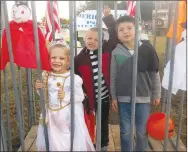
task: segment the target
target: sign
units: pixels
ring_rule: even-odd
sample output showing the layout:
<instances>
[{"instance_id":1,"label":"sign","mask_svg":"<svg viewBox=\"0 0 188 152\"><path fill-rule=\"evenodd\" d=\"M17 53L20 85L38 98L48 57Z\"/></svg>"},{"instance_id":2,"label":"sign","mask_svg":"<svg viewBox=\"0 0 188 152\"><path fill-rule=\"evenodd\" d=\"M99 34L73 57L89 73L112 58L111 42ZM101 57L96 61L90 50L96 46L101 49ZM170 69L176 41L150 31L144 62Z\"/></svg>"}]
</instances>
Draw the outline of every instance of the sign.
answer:
<instances>
[{"instance_id":1,"label":"sign","mask_svg":"<svg viewBox=\"0 0 188 152\"><path fill-rule=\"evenodd\" d=\"M95 15L97 15L96 12L98 11L94 10L88 10L81 12L77 17L77 29L80 30L86 30L93 27L96 27L97 16ZM127 11L125 10L117 10L117 18L118 18L127 14ZM112 15L116 15L114 13L116 12L113 10L111 10ZM105 28L106 28L106 27L104 23L102 23L102 27Z\"/></svg>"}]
</instances>

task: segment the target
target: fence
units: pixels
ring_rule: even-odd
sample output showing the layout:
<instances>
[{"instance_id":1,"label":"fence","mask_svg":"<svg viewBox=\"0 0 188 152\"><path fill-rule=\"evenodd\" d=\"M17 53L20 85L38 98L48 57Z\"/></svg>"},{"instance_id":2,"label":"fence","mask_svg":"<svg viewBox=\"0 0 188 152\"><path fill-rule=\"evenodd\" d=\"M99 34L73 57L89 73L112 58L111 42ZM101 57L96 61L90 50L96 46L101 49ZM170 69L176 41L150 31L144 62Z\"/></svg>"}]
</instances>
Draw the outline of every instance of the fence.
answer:
<instances>
[{"instance_id":1,"label":"fence","mask_svg":"<svg viewBox=\"0 0 188 152\"><path fill-rule=\"evenodd\" d=\"M16 109L16 120L18 124L20 144L21 144L21 148L24 152L24 139L28 131L33 125L37 123L37 116L36 107L39 108L36 102L38 100L35 95L33 87L34 77L36 78L36 72L39 80L42 80L39 47L39 42L37 34L37 27L36 14L35 1L31 1L31 5L33 21L36 54L37 64L38 65L37 70L29 69L24 69L20 67L16 67L14 64L14 59L12 51L12 45L11 38L10 29L8 21L7 2L6 1L2 1L1 5L3 17L4 22L6 29L7 34L8 46L10 61L10 71L8 65L3 72L3 87L1 91L4 95L4 98L1 99L1 143L1 150L6 150L13 151L12 134L12 129L16 129L11 125L11 120L14 116L10 112L11 108L10 105L10 101L13 93L14 98L14 102ZM72 152L74 133L74 92L74 57L77 53L76 14L76 1L69 1L70 32L70 56L71 60L70 64L71 80L71 150ZM176 35L177 25L175 23L174 30L174 35L172 40L171 49L172 49L171 54L172 54L170 70L170 80L169 82L168 95L166 90L163 90L162 103L162 111L166 112L167 116L165 132L164 151L167 151L168 135L168 123L170 116L171 109L172 91L172 86L174 63L174 59L176 43ZM136 86L137 69L138 47L137 43L135 43L135 50L133 66L132 96L131 133L131 148L133 151L134 143L134 126L135 120ZM101 88L102 58L102 13L103 1L97 1L97 24L99 28L99 47L98 56L99 68L98 77L100 78L98 82L98 90L102 89ZM96 146L97 152L101 150L101 93L102 92L98 91L98 100L97 123L97 142ZM44 97L44 93L42 89L39 90L40 96L40 108L42 109L44 130L46 146L47 150L49 151L48 135L47 128L45 121L46 114L45 110ZM178 127L176 146L176 150L179 151L179 146L181 130L181 125L183 109L183 103L185 94L182 90L180 111ZM136 31L138 30L140 11L140 1L137 1L136 6ZM169 59L169 49L170 41L171 40L167 39L166 50L166 64ZM174 18L176 23L177 23L178 9L177 1L168 3L173 3L175 7L175 14ZM115 18L117 18L117 4L118 3L114 2L115 10ZM24 122L24 118L26 115L27 111L27 122ZM13 86L12 91L8 90L11 84ZM135 41L138 41L137 31L135 37L136 37ZM154 38L154 47L156 44L156 38ZM8 82L8 78L11 78L12 82ZM23 109L25 104L27 105L27 109ZM53 12L53 7L51 7L51 12ZM54 32L54 24L52 24L53 30ZM169 17L171 14L169 11ZM53 34L53 40L55 37ZM2 108L5 107L5 110ZM25 80L24 82L23 77Z\"/></svg>"}]
</instances>

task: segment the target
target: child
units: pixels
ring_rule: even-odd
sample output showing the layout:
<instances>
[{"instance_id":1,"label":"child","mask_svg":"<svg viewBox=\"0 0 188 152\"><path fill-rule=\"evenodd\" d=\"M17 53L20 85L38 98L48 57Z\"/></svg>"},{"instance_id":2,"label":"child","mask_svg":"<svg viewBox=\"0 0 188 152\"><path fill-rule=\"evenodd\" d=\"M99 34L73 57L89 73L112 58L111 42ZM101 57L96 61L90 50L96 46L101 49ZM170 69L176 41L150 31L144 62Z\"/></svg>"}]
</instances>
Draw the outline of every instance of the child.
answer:
<instances>
[{"instance_id":1,"label":"child","mask_svg":"<svg viewBox=\"0 0 188 152\"><path fill-rule=\"evenodd\" d=\"M75 72L82 77L83 81L83 86L84 92L86 95L88 99L89 105L89 110L94 111L95 113L97 104L98 82L98 54L97 56L98 50L98 28L92 28L87 31L85 41L86 46L75 58ZM113 17L110 13L110 9L106 6L103 11L104 15L105 16L103 20L106 25L108 29L109 35L109 41L104 41L103 39L102 58L102 87L101 91L102 107L101 133L101 150L103 151L107 151L108 141L109 143L108 132L108 127L109 105L109 95L110 89L109 91L110 74L109 69L110 71L110 62L111 52L115 47L117 43L116 40L117 39L115 31L115 21Z\"/></svg>"},{"instance_id":2,"label":"child","mask_svg":"<svg viewBox=\"0 0 188 152\"><path fill-rule=\"evenodd\" d=\"M116 30L118 38L120 41L117 46L112 53L111 66L111 76L110 74L111 82L112 108L117 111L119 107L120 119L120 125L121 145L122 151L130 151L130 146L131 134L130 136L131 128L131 105L132 83L133 78L132 76L133 56L134 52L135 26L135 21L133 17L128 16L124 16L119 18L116 22ZM146 124L148 117L150 113L150 102L152 99L153 105L159 105L160 101L161 93L161 87L159 74L158 69L158 58L156 53L154 49L149 42L144 42L139 41L138 56L138 71L137 76L136 99L135 119L136 131L136 151L145 151L148 145L146 129Z\"/></svg>"},{"instance_id":3,"label":"child","mask_svg":"<svg viewBox=\"0 0 188 152\"><path fill-rule=\"evenodd\" d=\"M70 151L71 145L70 141L71 135L71 108L70 97L71 91L70 80L71 82L69 67L69 54L70 50L65 46L63 42L59 40L54 42L49 46L50 58L50 62L52 71L48 73L44 71L42 75L43 80L43 84L39 81L36 82L36 89L43 88L47 90L48 98L46 106L47 119L46 123L47 123L48 134L49 138L49 147L50 151ZM75 93L74 91L75 99L75 131L73 145L73 151L94 151L93 143L92 143L84 118L83 104L82 103L84 96L82 88L82 79L77 75L74 76L75 82ZM42 124L39 124L37 139L37 147L39 151L45 150L45 143L43 129Z\"/></svg>"}]
</instances>

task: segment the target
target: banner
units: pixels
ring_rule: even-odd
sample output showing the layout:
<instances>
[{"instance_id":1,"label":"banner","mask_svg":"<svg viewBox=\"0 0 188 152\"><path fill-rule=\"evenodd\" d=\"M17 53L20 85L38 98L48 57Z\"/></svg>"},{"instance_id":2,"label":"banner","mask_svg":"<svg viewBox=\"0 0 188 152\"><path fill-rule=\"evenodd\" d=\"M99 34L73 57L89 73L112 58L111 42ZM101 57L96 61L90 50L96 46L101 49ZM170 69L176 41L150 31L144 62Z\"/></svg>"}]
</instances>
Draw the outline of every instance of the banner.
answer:
<instances>
[{"instance_id":1,"label":"banner","mask_svg":"<svg viewBox=\"0 0 188 152\"><path fill-rule=\"evenodd\" d=\"M80 30L87 30L89 28L96 27L97 16L96 12L98 11L95 10L88 10L81 12L77 17L77 29ZM117 10L117 18L118 18L127 14L127 11L125 10ZM115 11L113 10L111 10L112 15L115 15ZM103 23L102 22L102 27L105 28L106 28L105 24Z\"/></svg>"}]
</instances>

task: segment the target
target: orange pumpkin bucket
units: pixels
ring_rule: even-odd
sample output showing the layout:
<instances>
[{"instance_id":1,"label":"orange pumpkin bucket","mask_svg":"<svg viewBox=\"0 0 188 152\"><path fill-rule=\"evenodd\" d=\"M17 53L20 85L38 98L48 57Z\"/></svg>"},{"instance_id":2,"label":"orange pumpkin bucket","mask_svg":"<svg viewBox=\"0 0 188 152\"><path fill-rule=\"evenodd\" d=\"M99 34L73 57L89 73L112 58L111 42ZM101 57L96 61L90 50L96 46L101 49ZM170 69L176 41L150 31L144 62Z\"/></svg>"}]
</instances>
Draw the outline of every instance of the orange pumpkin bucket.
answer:
<instances>
[{"instance_id":1,"label":"orange pumpkin bucket","mask_svg":"<svg viewBox=\"0 0 188 152\"><path fill-rule=\"evenodd\" d=\"M147 131L150 136L154 139L159 140L164 140L165 136L165 130L166 118L166 114L161 112L159 112L151 114L147 122ZM168 136L169 138L173 136L174 134L174 123L172 119L170 117L169 121Z\"/></svg>"}]
</instances>

